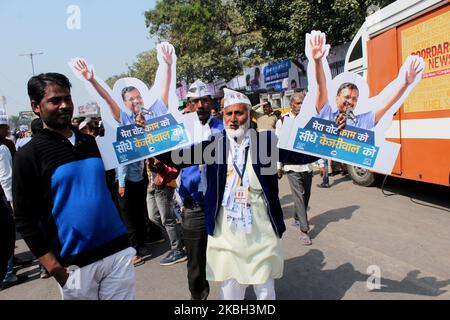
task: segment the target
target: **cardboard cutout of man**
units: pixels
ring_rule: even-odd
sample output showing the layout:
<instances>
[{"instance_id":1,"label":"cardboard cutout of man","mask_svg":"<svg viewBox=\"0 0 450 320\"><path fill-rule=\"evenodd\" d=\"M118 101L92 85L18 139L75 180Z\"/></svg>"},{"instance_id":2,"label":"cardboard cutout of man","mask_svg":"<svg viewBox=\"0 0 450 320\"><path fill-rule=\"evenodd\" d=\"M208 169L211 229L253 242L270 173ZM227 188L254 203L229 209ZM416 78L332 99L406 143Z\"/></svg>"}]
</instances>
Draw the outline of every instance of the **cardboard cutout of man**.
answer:
<instances>
[{"instance_id":1,"label":"cardboard cutout of man","mask_svg":"<svg viewBox=\"0 0 450 320\"><path fill-rule=\"evenodd\" d=\"M129 86L122 88L121 95L128 112L123 111L117 103L103 87L99 83L95 78L93 69L89 69L86 62L82 60L77 60L73 66L93 87L96 91L105 101L109 107L114 119L122 126L137 123L142 126L147 120L167 113L169 97L169 91L171 80L171 66L173 61L172 56L173 51L169 49L167 45L162 45L162 49L163 59L167 66L166 71L161 98L156 100L149 108L144 107L144 103L141 92L135 86Z\"/></svg>"},{"instance_id":2,"label":"cardboard cutout of man","mask_svg":"<svg viewBox=\"0 0 450 320\"><path fill-rule=\"evenodd\" d=\"M359 94L359 88L353 83L346 82L340 85L337 92L336 101L337 110L335 112L328 101L328 89L322 59L328 51L328 47L325 43L325 34L321 33L316 33L310 37L311 56L314 62L317 85L316 101L315 106L319 118L334 121L342 128L346 125L350 125L364 129L372 130L391 107L399 100L416 78L416 77L422 70L419 60L412 60L408 66L405 76L402 82L395 88L393 92L383 104L375 110L359 114L353 114L358 102Z\"/></svg>"},{"instance_id":3,"label":"cardboard cutout of man","mask_svg":"<svg viewBox=\"0 0 450 320\"><path fill-rule=\"evenodd\" d=\"M318 31L314 31L306 35L305 53L311 63L308 64L308 92L299 116L295 120L286 118L280 131L279 148L299 152L304 152L321 157L389 174L391 172L401 145L385 140L385 132L392 122L393 116L421 78L424 62L419 56L408 56L399 71L396 79L394 79L376 96L369 98L369 89L365 80L355 73L345 72L338 75L332 80L331 73L326 59L330 46L326 44L325 34ZM332 101L336 101L336 108L331 105Z\"/></svg>"}]
</instances>

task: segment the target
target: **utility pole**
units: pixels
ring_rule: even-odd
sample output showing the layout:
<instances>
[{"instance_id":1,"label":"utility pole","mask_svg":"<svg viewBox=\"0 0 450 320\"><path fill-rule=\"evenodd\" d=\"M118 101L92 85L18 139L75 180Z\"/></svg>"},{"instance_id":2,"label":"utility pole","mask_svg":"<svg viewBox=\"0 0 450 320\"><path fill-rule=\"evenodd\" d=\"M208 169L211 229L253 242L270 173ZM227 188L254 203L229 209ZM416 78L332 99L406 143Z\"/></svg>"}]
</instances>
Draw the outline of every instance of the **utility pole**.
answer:
<instances>
[{"instance_id":1,"label":"utility pole","mask_svg":"<svg viewBox=\"0 0 450 320\"><path fill-rule=\"evenodd\" d=\"M3 108L5 112L6 115L6 101L7 101L5 96L0 96L0 102L3 106Z\"/></svg>"},{"instance_id":2,"label":"utility pole","mask_svg":"<svg viewBox=\"0 0 450 320\"><path fill-rule=\"evenodd\" d=\"M34 68L33 56L36 55L41 55L44 53L42 52L36 52L38 53L33 53L21 54L18 56L29 56L31 61L32 70L32 74L34 77L35 73Z\"/></svg>"}]
</instances>

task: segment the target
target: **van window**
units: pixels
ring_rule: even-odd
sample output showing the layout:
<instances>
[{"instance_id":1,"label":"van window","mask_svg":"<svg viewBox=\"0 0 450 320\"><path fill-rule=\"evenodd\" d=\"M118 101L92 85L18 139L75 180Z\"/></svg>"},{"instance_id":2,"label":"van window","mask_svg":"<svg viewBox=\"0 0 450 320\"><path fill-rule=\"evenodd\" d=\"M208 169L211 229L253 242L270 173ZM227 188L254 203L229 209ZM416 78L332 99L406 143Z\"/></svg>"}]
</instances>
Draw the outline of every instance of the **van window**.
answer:
<instances>
[{"instance_id":1,"label":"van window","mask_svg":"<svg viewBox=\"0 0 450 320\"><path fill-rule=\"evenodd\" d=\"M356 42L355 46L352 51L350 56L349 61L350 62L360 59L363 57L362 50L362 37L359 37L358 41Z\"/></svg>"}]
</instances>

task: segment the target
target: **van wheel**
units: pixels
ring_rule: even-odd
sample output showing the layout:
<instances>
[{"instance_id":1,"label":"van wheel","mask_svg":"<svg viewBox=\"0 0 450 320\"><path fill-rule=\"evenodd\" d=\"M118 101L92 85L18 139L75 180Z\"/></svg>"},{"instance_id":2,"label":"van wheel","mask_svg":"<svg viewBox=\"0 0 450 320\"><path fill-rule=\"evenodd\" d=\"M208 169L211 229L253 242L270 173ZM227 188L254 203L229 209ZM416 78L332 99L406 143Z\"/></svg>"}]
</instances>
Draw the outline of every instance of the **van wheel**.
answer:
<instances>
[{"instance_id":1,"label":"van wheel","mask_svg":"<svg viewBox=\"0 0 450 320\"><path fill-rule=\"evenodd\" d=\"M354 182L359 185L367 187L371 187L377 185L377 184L379 180L379 176L375 173L374 173L367 169L355 166L347 165L348 172Z\"/></svg>"}]
</instances>

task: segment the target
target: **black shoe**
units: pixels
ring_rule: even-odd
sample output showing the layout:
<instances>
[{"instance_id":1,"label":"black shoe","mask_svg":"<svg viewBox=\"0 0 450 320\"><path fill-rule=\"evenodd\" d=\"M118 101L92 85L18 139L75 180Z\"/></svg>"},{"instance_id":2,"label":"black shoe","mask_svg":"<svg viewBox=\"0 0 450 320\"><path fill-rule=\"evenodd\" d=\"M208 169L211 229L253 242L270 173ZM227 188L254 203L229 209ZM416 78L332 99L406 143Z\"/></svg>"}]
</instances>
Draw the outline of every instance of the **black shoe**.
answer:
<instances>
[{"instance_id":1,"label":"black shoe","mask_svg":"<svg viewBox=\"0 0 450 320\"><path fill-rule=\"evenodd\" d=\"M3 290L7 289L16 285L23 283L28 280L28 276L22 275L16 275L17 279L14 281L2 282L0 285L0 291Z\"/></svg>"},{"instance_id":2,"label":"black shoe","mask_svg":"<svg viewBox=\"0 0 450 320\"><path fill-rule=\"evenodd\" d=\"M174 251L170 251L168 255L160 261L160 265L163 266L167 266L175 264L181 262L185 261L188 259L185 251L183 250L172 250Z\"/></svg>"},{"instance_id":3,"label":"black shoe","mask_svg":"<svg viewBox=\"0 0 450 320\"><path fill-rule=\"evenodd\" d=\"M328 184L320 183L322 184L317 184L317 187L320 188L330 188L330 185Z\"/></svg>"}]
</instances>

